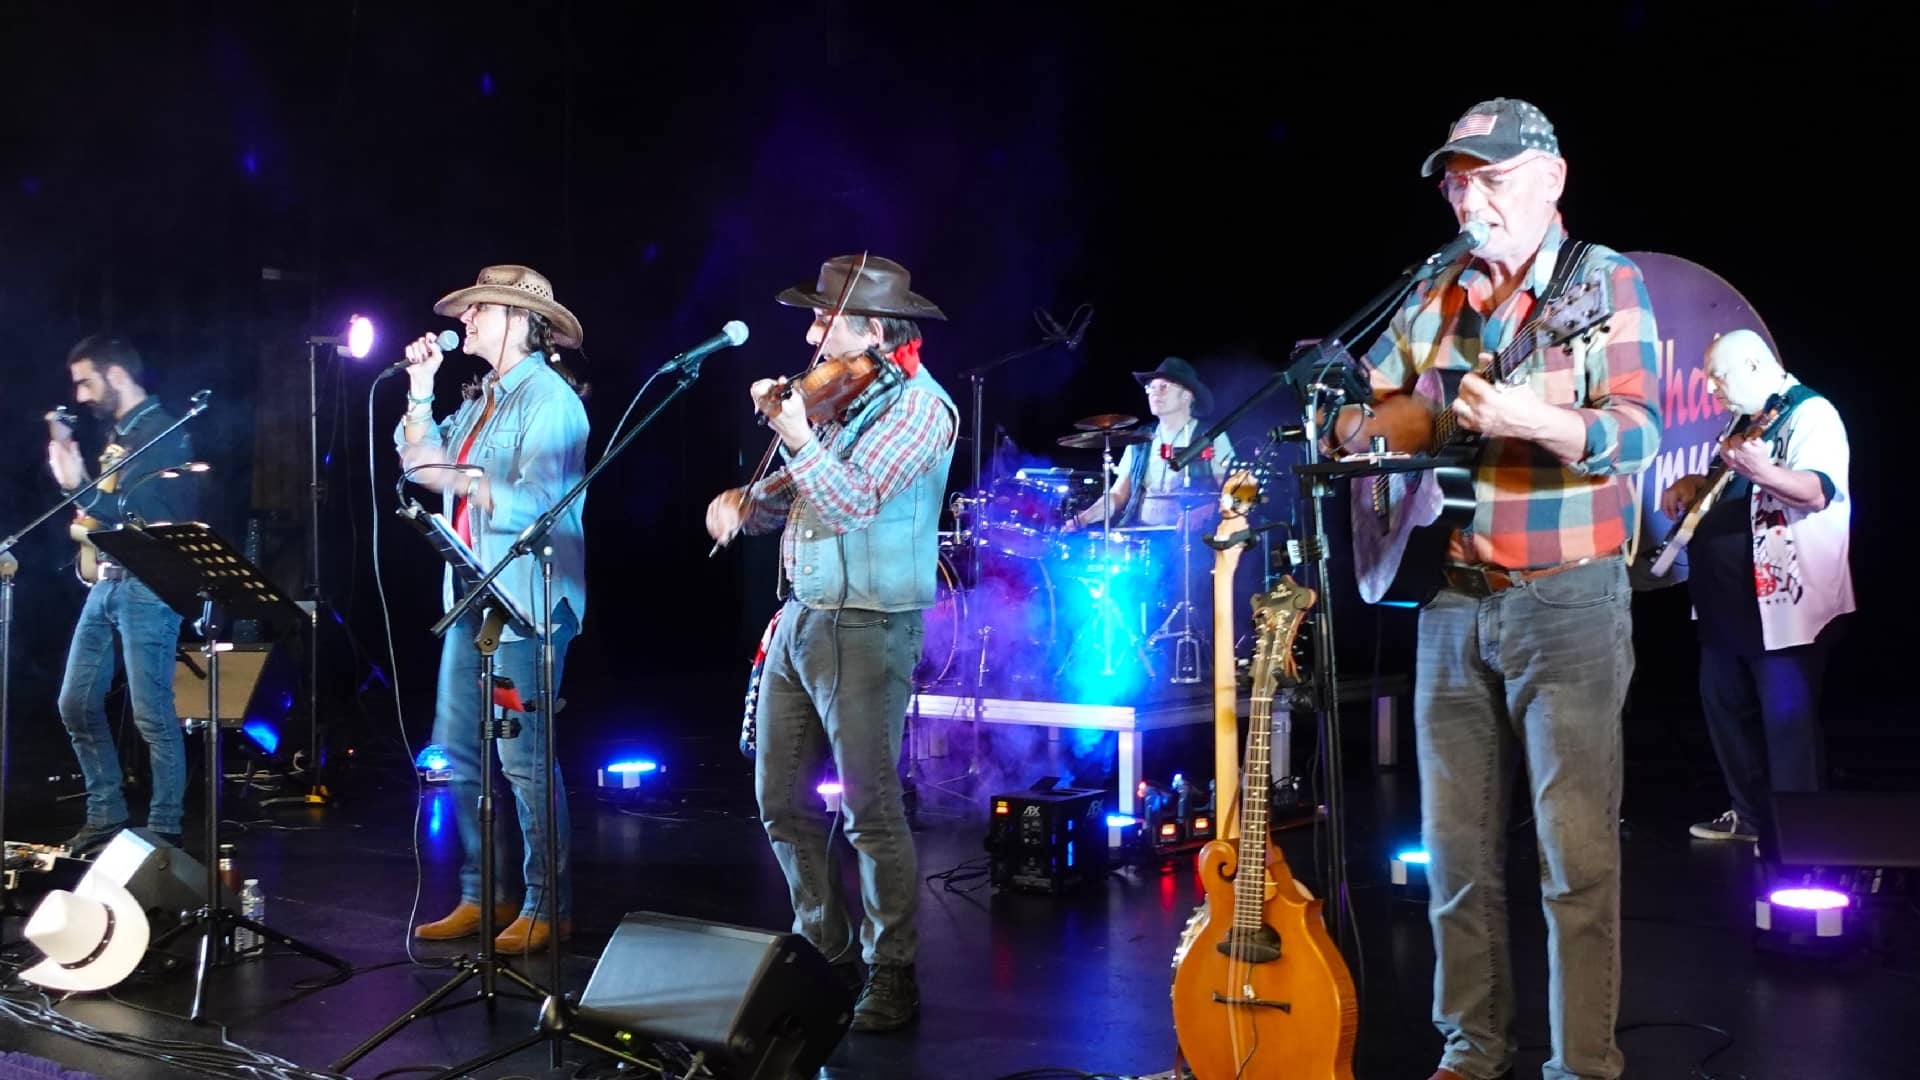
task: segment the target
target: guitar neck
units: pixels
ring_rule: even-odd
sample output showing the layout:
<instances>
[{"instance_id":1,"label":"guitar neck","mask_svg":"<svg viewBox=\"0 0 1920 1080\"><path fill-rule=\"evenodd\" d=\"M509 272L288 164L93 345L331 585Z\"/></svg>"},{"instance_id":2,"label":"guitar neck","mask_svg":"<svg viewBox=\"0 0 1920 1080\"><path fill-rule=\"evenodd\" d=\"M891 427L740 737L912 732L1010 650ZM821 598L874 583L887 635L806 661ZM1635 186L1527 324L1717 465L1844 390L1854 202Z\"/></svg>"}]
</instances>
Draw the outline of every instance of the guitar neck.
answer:
<instances>
[{"instance_id":1,"label":"guitar neck","mask_svg":"<svg viewBox=\"0 0 1920 1080\"><path fill-rule=\"evenodd\" d=\"M1489 382L1498 384L1507 381L1533 352L1533 332L1530 324L1490 363L1475 373ZM1453 405L1450 401L1435 417L1433 446L1436 450L1462 440L1462 432Z\"/></svg>"},{"instance_id":2,"label":"guitar neck","mask_svg":"<svg viewBox=\"0 0 1920 1080\"><path fill-rule=\"evenodd\" d=\"M1266 686L1256 685L1251 699L1246 768L1238 860L1235 882L1234 926L1251 931L1261 926L1267 884L1268 804L1271 770L1271 722L1273 695L1271 679Z\"/></svg>"},{"instance_id":3,"label":"guitar neck","mask_svg":"<svg viewBox=\"0 0 1920 1080\"><path fill-rule=\"evenodd\" d=\"M1240 555L1239 545L1216 551L1216 565L1213 577L1213 603L1214 611L1212 680L1215 712L1215 781L1216 835L1231 839L1239 827L1237 683L1232 616L1234 578Z\"/></svg>"}]
</instances>

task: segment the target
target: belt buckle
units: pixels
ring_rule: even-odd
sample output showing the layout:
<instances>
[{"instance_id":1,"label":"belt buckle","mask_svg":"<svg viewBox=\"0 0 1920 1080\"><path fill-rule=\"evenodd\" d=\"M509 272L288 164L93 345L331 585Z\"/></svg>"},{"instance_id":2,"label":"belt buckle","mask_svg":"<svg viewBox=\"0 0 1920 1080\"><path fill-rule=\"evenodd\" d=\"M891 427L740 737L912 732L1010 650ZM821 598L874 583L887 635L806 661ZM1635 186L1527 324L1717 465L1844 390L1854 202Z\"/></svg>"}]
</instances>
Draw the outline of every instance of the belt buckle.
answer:
<instances>
[{"instance_id":1,"label":"belt buckle","mask_svg":"<svg viewBox=\"0 0 1920 1080\"><path fill-rule=\"evenodd\" d=\"M1485 567L1474 565L1450 564L1447 576L1450 584L1455 590L1476 599L1489 597L1495 593Z\"/></svg>"}]
</instances>

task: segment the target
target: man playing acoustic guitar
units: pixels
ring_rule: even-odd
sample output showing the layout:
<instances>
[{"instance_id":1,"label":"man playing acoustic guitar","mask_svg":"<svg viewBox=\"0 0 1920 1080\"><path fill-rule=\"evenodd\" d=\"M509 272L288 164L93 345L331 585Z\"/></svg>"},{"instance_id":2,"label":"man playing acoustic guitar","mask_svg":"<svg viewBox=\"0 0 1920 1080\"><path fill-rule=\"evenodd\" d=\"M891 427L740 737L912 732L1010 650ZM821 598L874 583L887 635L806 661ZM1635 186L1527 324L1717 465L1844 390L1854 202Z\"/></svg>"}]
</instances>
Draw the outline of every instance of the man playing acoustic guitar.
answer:
<instances>
[{"instance_id":1,"label":"man playing acoustic guitar","mask_svg":"<svg viewBox=\"0 0 1920 1080\"><path fill-rule=\"evenodd\" d=\"M86 824L66 844L76 859L100 847L129 823L120 759L107 722L104 700L114 674L114 637L119 636L135 726L148 746L153 781L146 826L177 845L180 841L187 770L184 741L174 702L173 679L181 617L145 584L103 558L74 630L59 699L59 710L84 777L87 796ZM98 335L77 343L67 357L77 402L111 425L111 436L101 458L104 467L163 433L175 421L143 386L140 355L121 338ZM191 477L147 483L152 474L191 459L190 443L184 431L177 431L80 501L85 514L107 528L132 517L148 522L193 520L197 516L196 481ZM88 481L86 466L70 431L57 431L49 444L49 463L56 482L68 492Z\"/></svg>"},{"instance_id":2,"label":"man playing acoustic guitar","mask_svg":"<svg viewBox=\"0 0 1920 1080\"><path fill-rule=\"evenodd\" d=\"M1743 328L1715 339L1706 353L1707 372L1714 395L1729 412L1753 422L1724 441L1719 454L1734 476L1703 515L1687 547L1689 592L1699 621L1701 705L1733 805L1729 811L1691 828L1694 837L1758 842L1763 859L1775 858L1769 798L1772 791L1820 791L1826 781L1818 711L1821 682L1837 617L1855 609L1850 567L1849 443L1844 425L1832 404L1785 372L1761 336ZM1663 510L1677 519L1694 506L1707 477L1692 474L1679 479L1663 493Z\"/></svg>"},{"instance_id":3,"label":"man playing acoustic guitar","mask_svg":"<svg viewBox=\"0 0 1920 1080\"><path fill-rule=\"evenodd\" d=\"M1568 172L1552 126L1536 106L1504 97L1472 106L1425 163L1459 223L1484 223L1489 238L1415 290L1367 356L1378 405L1364 424L1352 405L1334 426L1347 447L1362 448L1377 430L1397 450L1432 438L1435 405L1411 391L1429 371L1463 373L1452 402L1453 421L1481 437L1473 470L1471 522L1451 538L1443 587L1420 613L1414 717L1436 962L1433 1018L1445 1041L1436 1080L1490 1080L1510 1069L1517 1046L1504 877L1514 752L1524 756L1541 859L1541 892L1549 936L1551 1046L1543 1077L1611 1080L1625 1067L1614 1034L1621 978L1619 816L1622 780L1621 712L1633 666L1626 564L1632 492L1623 478L1649 467L1658 450L1656 329L1640 272L1611 250L1569 241L1557 206ZM1529 321L1576 283L1597 280L1611 302L1604 330L1537 354L1506 386L1476 374L1530 330Z\"/></svg>"}]
</instances>

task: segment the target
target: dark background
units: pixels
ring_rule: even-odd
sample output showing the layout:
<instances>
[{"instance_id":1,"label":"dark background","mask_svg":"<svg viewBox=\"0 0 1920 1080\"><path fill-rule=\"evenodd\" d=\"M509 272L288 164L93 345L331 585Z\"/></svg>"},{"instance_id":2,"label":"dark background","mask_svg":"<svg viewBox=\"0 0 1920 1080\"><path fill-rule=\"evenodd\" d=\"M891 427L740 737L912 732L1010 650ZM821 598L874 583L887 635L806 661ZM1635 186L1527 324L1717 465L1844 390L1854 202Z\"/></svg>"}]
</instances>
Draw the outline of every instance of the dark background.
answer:
<instances>
[{"instance_id":1,"label":"dark background","mask_svg":"<svg viewBox=\"0 0 1920 1080\"><path fill-rule=\"evenodd\" d=\"M986 376L986 423L1038 453L1087 413L1147 412L1132 373L1173 352L1198 362L1226 407L1262 381L1298 338L1320 335L1453 230L1443 202L1416 168L1468 104L1500 94L1531 99L1554 120L1572 169L1564 207L1571 230L1621 250L1668 251L1722 274L1765 318L1790 369L1835 400L1854 440L1854 567L1862 602L1830 681L1828 717L1843 784L1912 783L1917 757L1906 696L1895 466L1878 452L1905 412L1897 279L1880 273L1907 238L1902 56L1865 6L1807 2L1678 19L1651 3L1469 16L1462 8L1362 9L1340 22L1247 7L1128 14L1113 5L313 4L0 5L0 62L11 91L0 121L0 315L9 354L0 455L0 527L12 532L52 500L40 414L67 399L65 350L101 328L132 336L156 372L149 382L176 410L195 389L215 390L194 436L219 477L208 517L237 541L255 518L270 569L297 591L306 486L306 338L370 313L383 336L364 365L321 357L324 594L345 621L327 640L340 743L395 754L377 566L384 576L409 732L427 733L439 568L425 545L394 527L390 441L403 383L378 384L369 459L368 388L408 337L450 325L430 304L492 262L539 267L584 323L594 456L647 372L736 317L753 329L606 472L588 500L591 606L569 669L578 754L620 738L733 729L750 644L772 606L773 542L749 542L709 560L700 514L714 492L743 481L766 442L744 399L751 379L800 370L807 316L772 304L781 287L812 279L822 258L864 249L902 261L952 321L927 326L926 360L973 418L964 370L1039 342L1036 308L1064 321L1084 303L1096 314L1081 350L1049 349ZM62 566L71 548L51 524L24 540L12 675L16 751L29 761L63 759L52 699L81 590ZM1638 598L1639 673L1627 727L1638 768L1685 768L1713 781L1693 691L1694 649L1683 588ZM1402 664L1410 614L1368 612L1341 598L1342 652L1351 669ZM1276 398L1234 433L1240 446L1297 407ZM443 412L478 362L456 357L441 378ZM719 687L691 712L662 704L688 682ZM952 479L970 478L964 443Z\"/></svg>"}]
</instances>

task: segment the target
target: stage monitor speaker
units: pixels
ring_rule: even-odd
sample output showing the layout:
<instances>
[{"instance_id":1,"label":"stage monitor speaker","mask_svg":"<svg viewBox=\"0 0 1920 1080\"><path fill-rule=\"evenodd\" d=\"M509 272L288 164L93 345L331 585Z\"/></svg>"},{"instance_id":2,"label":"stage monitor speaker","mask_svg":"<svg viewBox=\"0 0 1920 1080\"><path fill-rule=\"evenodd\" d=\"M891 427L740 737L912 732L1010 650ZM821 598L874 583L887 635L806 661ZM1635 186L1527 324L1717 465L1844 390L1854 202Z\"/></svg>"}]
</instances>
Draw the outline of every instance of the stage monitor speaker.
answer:
<instances>
[{"instance_id":1,"label":"stage monitor speaker","mask_svg":"<svg viewBox=\"0 0 1920 1080\"><path fill-rule=\"evenodd\" d=\"M194 960L191 936L176 952L164 947L177 935L171 934L186 922L186 917L205 905L206 871L204 864L147 829L125 829L115 835L94 859L86 875L104 877L126 889L145 911L151 932L150 962L167 971Z\"/></svg>"},{"instance_id":2,"label":"stage monitor speaker","mask_svg":"<svg viewBox=\"0 0 1920 1080\"><path fill-rule=\"evenodd\" d=\"M298 675L290 649L277 649L269 644L238 644L220 654L220 722L223 727L238 728L250 717L282 721L288 716L298 691ZM173 683L176 713L181 720L205 720L207 711L207 675L204 658L194 646L184 646L177 652Z\"/></svg>"},{"instance_id":3,"label":"stage monitor speaker","mask_svg":"<svg viewBox=\"0 0 1920 1080\"><path fill-rule=\"evenodd\" d=\"M1786 865L1877 868L1920 868L1920 797L1920 793L1872 792L1775 792L1772 797L1780 860Z\"/></svg>"},{"instance_id":4,"label":"stage monitor speaker","mask_svg":"<svg viewBox=\"0 0 1920 1080\"><path fill-rule=\"evenodd\" d=\"M582 995L576 1019L581 1029L620 1046L637 1039L682 1043L705 1052L719 1075L735 1080L785 1080L813 1076L845 1034L852 1019L852 998L819 952L799 936L647 912L628 913L608 943Z\"/></svg>"}]
</instances>

